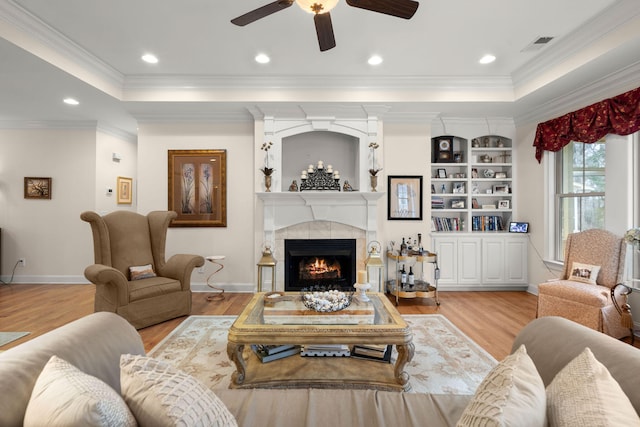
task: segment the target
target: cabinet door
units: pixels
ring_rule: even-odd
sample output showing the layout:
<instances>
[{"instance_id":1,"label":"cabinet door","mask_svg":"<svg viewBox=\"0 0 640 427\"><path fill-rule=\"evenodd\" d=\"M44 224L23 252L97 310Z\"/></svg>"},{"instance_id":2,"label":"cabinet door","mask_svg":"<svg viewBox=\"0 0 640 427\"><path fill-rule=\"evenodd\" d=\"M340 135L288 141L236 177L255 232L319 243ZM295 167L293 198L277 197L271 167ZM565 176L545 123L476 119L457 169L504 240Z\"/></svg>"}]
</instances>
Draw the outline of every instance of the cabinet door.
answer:
<instances>
[{"instance_id":1,"label":"cabinet door","mask_svg":"<svg viewBox=\"0 0 640 427\"><path fill-rule=\"evenodd\" d=\"M526 284L528 283L527 263L528 263L528 243L526 238L520 237L512 237L506 239L506 253L505 278L507 283Z\"/></svg>"},{"instance_id":2,"label":"cabinet door","mask_svg":"<svg viewBox=\"0 0 640 427\"><path fill-rule=\"evenodd\" d=\"M453 284L457 283L458 254L457 249L457 239L454 238L438 237L433 239L434 247L438 257L438 265L440 269L440 275L439 284Z\"/></svg>"},{"instance_id":3,"label":"cabinet door","mask_svg":"<svg viewBox=\"0 0 640 427\"><path fill-rule=\"evenodd\" d=\"M479 285L481 282L481 247L479 238L461 238L458 242L458 283L463 284L474 284Z\"/></svg>"},{"instance_id":4,"label":"cabinet door","mask_svg":"<svg viewBox=\"0 0 640 427\"><path fill-rule=\"evenodd\" d=\"M483 238L483 276L482 280L484 284L501 284L505 283L505 240L501 237Z\"/></svg>"}]
</instances>

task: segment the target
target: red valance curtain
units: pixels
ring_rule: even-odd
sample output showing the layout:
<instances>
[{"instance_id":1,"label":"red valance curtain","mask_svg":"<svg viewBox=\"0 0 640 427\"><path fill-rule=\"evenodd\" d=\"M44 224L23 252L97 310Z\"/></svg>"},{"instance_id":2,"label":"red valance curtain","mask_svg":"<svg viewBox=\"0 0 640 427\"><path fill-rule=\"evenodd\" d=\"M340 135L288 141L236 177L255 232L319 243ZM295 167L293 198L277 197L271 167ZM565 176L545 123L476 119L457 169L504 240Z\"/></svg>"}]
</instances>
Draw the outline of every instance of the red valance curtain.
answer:
<instances>
[{"instance_id":1,"label":"red valance curtain","mask_svg":"<svg viewBox=\"0 0 640 427\"><path fill-rule=\"evenodd\" d=\"M640 87L623 94L602 101L543 123L538 124L534 144L536 148L535 156L539 163L541 162L543 150L557 152L572 141L591 143L598 141L607 134L627 135L640 130Z\"/></svg>"}]
</instances>

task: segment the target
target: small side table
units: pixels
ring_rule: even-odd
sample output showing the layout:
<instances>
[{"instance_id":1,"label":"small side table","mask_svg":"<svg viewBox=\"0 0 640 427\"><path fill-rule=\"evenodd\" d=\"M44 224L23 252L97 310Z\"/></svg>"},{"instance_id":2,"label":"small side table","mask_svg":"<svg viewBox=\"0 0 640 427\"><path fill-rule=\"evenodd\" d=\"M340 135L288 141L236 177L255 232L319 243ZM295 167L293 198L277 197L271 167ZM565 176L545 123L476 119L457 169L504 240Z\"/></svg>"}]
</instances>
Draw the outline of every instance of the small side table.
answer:
<instances>
[{"instance_id":1,"label":"small side table","mask_svg":"<svg viewBox=\"0 0 640 427\"><path fill-rule=\"evenodd\" d=\"M213 295L207 296L207 301L219 301L224 299L224 289L214 286L211 280L213 276L224 268L224 265L220 262L227 257L223 255L215 255L213 256L207 256L205 259L215 265L218 268L213 272L211 273L207 279L207 286L216 291L218 291Z\"/></svg>"},{"instance_id":2,"label":"small side table","mask_svg":"<svg viewBox=\"0 0 640 427\"><path fill-rule=\"evenodd\" d=\"M630 279L617 284L611 290L611 295L613 303L616 309L621 316L625 316L626 315L631 316L631 308L630 304L626 303L621 306L619 305L615 296L616 289L620 286L624 288L620 294L628 297L633 291L640 292L640 279ZM630 325L631 341L631 345L634 345L635 337L633 324Z\"/></svg>"}]
</instances>

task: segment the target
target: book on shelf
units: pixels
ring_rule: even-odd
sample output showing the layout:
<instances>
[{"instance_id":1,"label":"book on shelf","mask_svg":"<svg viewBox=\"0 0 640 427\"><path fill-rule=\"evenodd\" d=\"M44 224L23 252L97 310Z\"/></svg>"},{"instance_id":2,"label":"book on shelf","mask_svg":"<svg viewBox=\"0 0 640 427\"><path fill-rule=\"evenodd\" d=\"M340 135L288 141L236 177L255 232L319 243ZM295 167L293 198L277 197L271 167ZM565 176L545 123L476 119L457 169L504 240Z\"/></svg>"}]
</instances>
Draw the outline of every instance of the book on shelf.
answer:
<instances>
[{"instance_id":1,"label":"book on shelf","mask_svg":"<svg viewBox=\"0 0 640 427\"><path fill-rule=\"evenodd\" d=\"M276 360L299 354L301 350L300 346L287 346L288 348L284 350L270 354L263 350L261 345L255 345L255 344L251 346L256 356L260 359L262 363L267 363ZM275 347L281 347L279 346L272 346Z\"/></svg>"},{"instance_id":2,"label":"book on shelf","mask_svg":"<svg viewBox=\"0 0 640 427\"><path fill-rule=\"evenodd\" d=\"M390 363L391 360L392 346L388 345L375 346L369 345L354 345L352 352L351 357L360 358L374 361Z\"/></svg>"}]
</instances>

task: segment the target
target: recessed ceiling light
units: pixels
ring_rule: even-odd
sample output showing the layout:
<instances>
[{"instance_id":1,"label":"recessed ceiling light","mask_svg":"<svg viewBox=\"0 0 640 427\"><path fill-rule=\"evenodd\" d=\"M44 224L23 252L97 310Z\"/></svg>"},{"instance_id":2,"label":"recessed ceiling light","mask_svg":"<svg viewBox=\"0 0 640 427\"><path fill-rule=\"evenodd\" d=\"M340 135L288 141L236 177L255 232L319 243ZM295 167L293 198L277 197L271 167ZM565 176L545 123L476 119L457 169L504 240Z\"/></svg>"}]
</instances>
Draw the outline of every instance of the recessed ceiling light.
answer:
<instances>
[{"instance_id":1,"label":"recessed ceiling light","mask_svg":"<svg viewBox=\"0 0 640 427\"><path fill-rule=\"evenodd\" d=\"M154 64L158 63L158 59L155 55L148 53L146 54L145 54L140 58L144 61L150 64Z\"/></svg>"},{"instance_id":2,"label":"recessed ceiling light","mask_svg":"<svg viewBox=\"0 0 640 427\"><path fill-rule=\"evenodd\" d=\"M73 98L66 98L62 101L65 103L69 105L79 105L79 101Z\"/></svg>"},{"instance_id":3,"label":"recessed ceiling light","mask_svg":"<svg viewBox=\"0 0 640 427\"><path fill-rule=\"evenodd\" d=\"M368 64L371 65L378 65L382 63L383 61L382 57L381 57L378 55L372 55L368 60Z\"/></svg>"},{"instance_id":4,"label":"recessed ceiling light","mask_svg":"<svg viewBox=\"0 0 640 427\"><path fill-rule=\"evenodd\" d=\"M265 64L270 62L270 59L268 55L261 53L257 55L256 54L255 61L261 64Z\"/></svg>"},{"instance_id":5,"label":"recessed ceiling light","mask_svg":"<svg viewBox=\"0 0 640 427\"><path fill-rule=\"evenodd\" d=\"M484 55L479 61L480 64L488 64L493 62L497 59L496 58L494 55L488 54L486 55Z\"/></svg>"}]
</instances>

